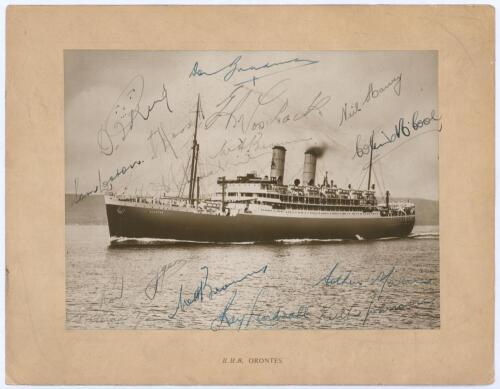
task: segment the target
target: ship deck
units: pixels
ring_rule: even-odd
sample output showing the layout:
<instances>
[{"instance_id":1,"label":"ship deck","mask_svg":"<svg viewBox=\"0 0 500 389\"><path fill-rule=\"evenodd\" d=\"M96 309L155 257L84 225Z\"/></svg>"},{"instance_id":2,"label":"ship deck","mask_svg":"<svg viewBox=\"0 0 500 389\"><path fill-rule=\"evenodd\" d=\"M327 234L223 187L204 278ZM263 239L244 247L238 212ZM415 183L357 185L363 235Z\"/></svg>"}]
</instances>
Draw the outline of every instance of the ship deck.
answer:
<instances>
[{"instance_id":1,"label":"ship deck","mask_svg":"<svg viewBox=\"0 0 500 389\"><path fill-rule=\"evenodd\" d=\"M250 213L239 210L222 212L218 210L201 210L191 206L174 206L161 204L136 202L107 198L106 205L110 236L115 237L173 239L180 240L210 242L228 242L271 241L283 239L364 239L407 236L412 230L415 220L415 215L383 216L378 212L365 213L361 212L310 211L262 210Z\"/></svg>"}]
</instances>

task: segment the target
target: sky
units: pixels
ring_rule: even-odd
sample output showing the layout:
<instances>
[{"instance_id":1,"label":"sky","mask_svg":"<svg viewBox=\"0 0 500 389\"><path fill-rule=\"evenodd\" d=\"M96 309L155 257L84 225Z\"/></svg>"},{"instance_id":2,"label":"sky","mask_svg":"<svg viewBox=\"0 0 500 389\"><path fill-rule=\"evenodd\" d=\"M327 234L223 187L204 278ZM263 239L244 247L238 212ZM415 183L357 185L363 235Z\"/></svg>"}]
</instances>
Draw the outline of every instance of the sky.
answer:
<instances>
[{"instance_id":1,"label":"sky","mask_svg":"<svg viewBox=\"0 0 500 389\"><path fill-rule=\"evenodd\" d=\"M105 51L66 50L64 55L65 77L65 142L66 192L79 194L111 188L116 192L151 194L162 192L187 195L186 174L195 127L197 102L200 98L197 139L200 145L198 170L202 194L208 194L217 190L217 177L231 178L254 171L262 177L270 173L271 152L273 145L283 145L287 149L284 179L286 184L302 178L304 152L311 146L322 146L326 151L318 161L316 181L321 182L325 174L340 187L367 188L370 135L374 134L372 180L380 197L388 189L393 196L438 200L438 139L440 126L437 89L438 54L434 51L238 52Z\"/></svg>"}]
</instances>

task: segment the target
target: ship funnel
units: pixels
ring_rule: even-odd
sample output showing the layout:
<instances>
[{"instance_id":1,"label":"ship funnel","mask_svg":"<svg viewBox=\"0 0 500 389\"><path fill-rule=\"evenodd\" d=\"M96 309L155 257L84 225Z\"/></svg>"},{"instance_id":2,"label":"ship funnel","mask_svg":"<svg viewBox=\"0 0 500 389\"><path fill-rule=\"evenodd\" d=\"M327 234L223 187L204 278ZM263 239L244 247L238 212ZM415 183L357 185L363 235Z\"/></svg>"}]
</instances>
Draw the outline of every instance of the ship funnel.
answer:
<instances>
[{"instance_id":1,"label":"ship funnel","mask_svg":"<svg viewBox=\"0 0 500 389\"><path fill-rule=\"evenodd\" d=\"M271 166L270 178L273 179L274 177L280 186L283 182L284 172L285 161L286 149L282 146L274 146L273 148Z\"/></svg>"},{"instance_id":2,"label":"ship funnel","mask_svg":"<svg viewBox=\"0 0 500 389\"><path fill-rule=\"evenodd\" d=\"M312 186L315 184L316 164L317 157L315 152L311 151L306 151L304 156L303 179L303 185L308 185Z\"/></svg>"}]
</instances>

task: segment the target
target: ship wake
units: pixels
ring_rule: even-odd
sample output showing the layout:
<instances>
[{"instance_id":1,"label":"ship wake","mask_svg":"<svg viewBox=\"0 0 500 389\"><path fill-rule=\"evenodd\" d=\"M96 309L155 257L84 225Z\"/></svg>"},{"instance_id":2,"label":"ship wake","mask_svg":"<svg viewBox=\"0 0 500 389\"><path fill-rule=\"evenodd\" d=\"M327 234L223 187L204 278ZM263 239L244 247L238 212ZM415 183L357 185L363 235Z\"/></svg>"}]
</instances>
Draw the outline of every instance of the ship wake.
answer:
<instances>
[{"instance_id":1,"label":"ship wake","mask_svg":"<svg viewBox=\"0 0 500 389\"><path fill-rule=\"evenodd\" d=\"M436 240L439 239L439 232L423 232L419 233L413 233L408 236L409 239L432 239Z\"/></svg>"},{"instance_id":2,"label":"ship wake","mask_svg":"<svg viewBox=\"0 0 500 389\"><path fill-rule=\"evenodd\" d=\"M220 242L198 241L185 240L167 239L145 238L135 238L115 237L111 239L110 246L114 248L127 247L155 247L187 245L261 245L270 244L293 245L333 244L346 243L358 243L378 241L386 241L404 239L428 239L435 240L439 239L439 232L423 232L421 233L413 233L406 237L386 237L375 239L361 239L357 238L349 239L314 239L310 238L302 239L279 239L271 241L256 241L234 242Z\"/></svg>"},{"instance_id":3,"label":"ship wake","mask_svg":"<svg viewBox=\"0 0 500 389\"><path fill-rule=\"evenodd\" d=\"M149 247L154 247L188 245L250 245L258 243L252 241L248 242L217 242L201 241L183 240L171 239L149 238L139 238L113 237L110 242L110 246L118 248L121 247L135 247L133 246L142 247L144 246Z\"/></svg>"}]
</instances>

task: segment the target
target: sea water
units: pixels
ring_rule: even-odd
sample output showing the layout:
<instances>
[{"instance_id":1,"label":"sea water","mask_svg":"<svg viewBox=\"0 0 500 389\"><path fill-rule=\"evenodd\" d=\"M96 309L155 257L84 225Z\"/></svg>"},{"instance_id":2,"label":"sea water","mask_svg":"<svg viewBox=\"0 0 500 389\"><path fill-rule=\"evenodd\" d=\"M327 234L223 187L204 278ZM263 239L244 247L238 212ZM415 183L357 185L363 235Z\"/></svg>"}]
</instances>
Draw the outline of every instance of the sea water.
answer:
<instances>
[{"instance_id":1,"label":"sea water","mask_svg":"<svg viewBox=\"0 0 500 389\"><path fill-rule=\"evenodd\" d=\"M148 240L111 242L107 226L102 224L66 224L66 329L197 329L208 330L295 329L426 329L440 328L439 236L438 226L416 226L409 238L358 241L352 240L289 240L265 244L193 244Z\"/></svg>"}]
</instances>

